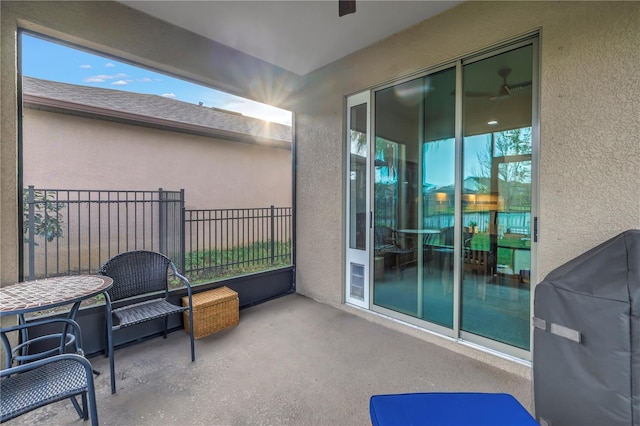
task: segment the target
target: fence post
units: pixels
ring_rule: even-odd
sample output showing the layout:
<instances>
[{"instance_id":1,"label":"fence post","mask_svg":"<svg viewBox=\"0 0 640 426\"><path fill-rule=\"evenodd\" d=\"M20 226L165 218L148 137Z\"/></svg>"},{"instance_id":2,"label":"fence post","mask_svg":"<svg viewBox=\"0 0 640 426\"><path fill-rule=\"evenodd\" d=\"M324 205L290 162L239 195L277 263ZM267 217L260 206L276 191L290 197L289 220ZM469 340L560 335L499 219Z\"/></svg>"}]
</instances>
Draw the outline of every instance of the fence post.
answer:
<instances>
[{"instance_id":1,"label":"fence post","mask_svg":"<svg viewBox=\"0 0 640 426\"><path fill-rule=\"evenodd\" d=\"M158 192L158 251L166 255L169 255L167 249L166 232L167 234L166 211L166 203L164 202L165 198L163 189L159 187Z\"/></svg>"},{"instance_id":2,"label":"fence post","mask_svg":"<svg viewBox=\"0 0 640 426\"><path fill-rule=\"evenodd\" d=\"M185 221L186 217L185 204L185 190L181 188L180 193L180 229L181 227L180 246L181 251L180 258L181 259L180 272L185 275L186 265L186 225Z\"/></svg>"},{"instance_id":3,"label":"fence post","mask_svg":"<svg viewBox=\"0 0 640 426\"><path fill-rule=\"evenodd\" d=\"M28 200L27 198L28 205L28 248L29 270L29 280L34 280L35 278L35 207L35 191L33 185L28 185Z\"/></svg>"},{"instance_id":4,"label":"fence post","mask_svg":"<svg viewBox=\"0 0 640 426\"><path fill-rule=\"evenodd\" d=\"M270 207L271 230L271 245L270 243L271 262L272 266L274 264L275 250L275 216L274 211L275 213L275 208L272 204Z\"/></svg>"}]
</instances>

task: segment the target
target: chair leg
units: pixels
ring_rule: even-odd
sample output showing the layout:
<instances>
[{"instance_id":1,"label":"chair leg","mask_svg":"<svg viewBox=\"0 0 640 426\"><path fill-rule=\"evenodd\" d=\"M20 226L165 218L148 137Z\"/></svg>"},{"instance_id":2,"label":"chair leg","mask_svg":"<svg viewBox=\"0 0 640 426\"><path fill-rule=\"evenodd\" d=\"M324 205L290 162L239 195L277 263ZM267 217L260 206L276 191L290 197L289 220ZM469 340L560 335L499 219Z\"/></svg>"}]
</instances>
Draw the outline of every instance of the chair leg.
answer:
<instances>
[{"instance_id":1,"label":"chair leg","mask_svg":"<svg viewBox=\"0 0 640 426\"><path fill-rule=\"evenodd\" d=\"M87 420L87 414L88 414L85 395L84 393L82 396L82 405L79 404L76 398L76 396L73 396L69 398L73 406L80 418Z\"/></svg>"},{"instance_id":2,"label":"chair leg","mask_svg":"<svg viewBox=\"0 0 640 426\"><path fill-rule=\"evenodd\" d=\"M83 420L86 421L89 419L89 411L87 403L87 394L86 392L82 394L82 400L83 416Z\"/></svg>"},{"instance_id":3,"label":"chair leg","mask_svg":"<svg viewBox=\"0 0 640 426\"><path fill-rule=\"evenodd\" d=\"M194 336L193 315L193 310L190 304L189 309L189 313L190 331L189 336L190 334L191 354L191 359L193 363L195 360L195 353Z\"/></svg>"},{"instance_id":4,"label":"chair leg","mask_svg":"<svg viewBox=\"0 0 640 426\"><path fill-rule=\"evenodd\" d=\"M115 372L114 359L113 340L112 335L109 340L108 357L109 355L110 371L111 393L114 394L116 393Z\"/></svg>"},{"instance_id":5,"label":"chair leg","mask_svg":"<svg viewBox=\"0 0 640 426\"><path fill-rule=\"evenodd\" d=\"M109 360L110 367L110 371L111 393L116 394L115 373L114 359L113 338L113 324L110 302L107 294L106 296L107 299L105 305L106 327L107 349L107 353Z\"/></svg>"},{"instance_id":6,"label":"chair leg","mask_svg":"<svg viewBox=\"0 0 640 426\"><path fill-rule=\"evenodd\" d=\"M85 412L91 420L91 426L98 426L99 422L98 421L97 406L95 392L95 387L93 377L89 371L87 379L87 392L83 396L83 400L86 401L88 395L88 408L85 402ZM87 420L86 414L84 419Z\"/></svg>"},{"instance_id":7,"label":"chair leg","mask_svg":"<svg viewBox=\"0 0 640 426\"><path fill-rule=\"evenodd\" d=\"M168 320L168 316L165 316L164 319L164 323L163 338L167 338Z\"/></svg>"}]
</instances>

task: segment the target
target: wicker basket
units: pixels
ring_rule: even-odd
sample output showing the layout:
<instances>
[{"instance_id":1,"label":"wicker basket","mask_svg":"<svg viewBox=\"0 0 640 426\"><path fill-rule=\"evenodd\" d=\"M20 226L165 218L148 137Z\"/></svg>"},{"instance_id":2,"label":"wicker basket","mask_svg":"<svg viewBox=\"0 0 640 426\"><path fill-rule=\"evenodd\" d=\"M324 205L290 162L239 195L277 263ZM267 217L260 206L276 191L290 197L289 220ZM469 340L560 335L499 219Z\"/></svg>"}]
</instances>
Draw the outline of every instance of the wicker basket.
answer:
<instances>
[{"instance_id":1,"label":"wicker basket","mask_svg":"<svg viewBox=\"0 0 640 426\"><path fill-rule=\"evenodd\" d=\"M236 292L226 287L221 287L216 289L192 295L193 309L194 338L199 339L227 328L237 325L239 321L239 300ZM188 311L183 312L183 319L185 330L189 334L189 324ZM187 306L187 297L182 297L183 306Z\"/></svg>"}]
</instances>

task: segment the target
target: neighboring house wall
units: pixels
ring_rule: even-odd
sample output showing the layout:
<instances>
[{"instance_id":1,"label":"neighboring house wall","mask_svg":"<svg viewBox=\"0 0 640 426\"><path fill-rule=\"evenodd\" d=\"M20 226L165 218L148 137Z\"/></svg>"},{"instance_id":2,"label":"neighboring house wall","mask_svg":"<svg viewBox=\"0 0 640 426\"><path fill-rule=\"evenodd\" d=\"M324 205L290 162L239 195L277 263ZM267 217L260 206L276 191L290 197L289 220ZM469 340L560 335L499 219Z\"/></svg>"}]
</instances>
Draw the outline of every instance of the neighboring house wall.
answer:
<instances>
[{"instance_id":1,"label":"neighboring house wall","mask_svg":"<svg viewBox=\"0 0 640 426\"><path fill-rule=\"evenodd\" d=\"M37 188L113 190L174 190L185 189L185 207L192 209L244 208L276 206L283 207L291 205L291 150L181 133L33 109L25 107L23 125L24 186L33 185Z\"/></svg>"},{"instance_id":2,"label":"neighboring house wall","mask_svg":"<svg viewBox=\"0 0 640 426\"><path fill-rule=\"evenodd\" d=\"M345 96L489 47L535 30L540 30L540 234L537 282L554 268L592 247L629 228L640 228L640 123L640 86L638 70L640 66L640 2L468 2L305 76L307 84L299 93L300 102L295 109L298 144L297 159L297 291L327 303L338 304L343 300L344 252L344 193L345 148L343 140Z\"/></svg>"}]
</instances>

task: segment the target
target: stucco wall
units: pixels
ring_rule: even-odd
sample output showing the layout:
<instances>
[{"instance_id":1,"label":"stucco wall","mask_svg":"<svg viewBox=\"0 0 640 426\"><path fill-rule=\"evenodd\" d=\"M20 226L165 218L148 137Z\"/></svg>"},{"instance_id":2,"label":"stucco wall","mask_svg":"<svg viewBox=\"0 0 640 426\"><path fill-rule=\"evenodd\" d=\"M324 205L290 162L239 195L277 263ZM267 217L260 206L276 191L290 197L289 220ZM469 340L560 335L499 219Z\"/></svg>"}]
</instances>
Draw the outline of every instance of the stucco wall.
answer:
<instances>
[{"instance_id":1,"label":"stucco wall","mask_svg":"<svg viewBox=\"0 0 640 426\"><path fill-rule=\"evenodd\" d=\"M183 77L262 102L290 109L289 97L297 82L296 75L217 43L138 12L120 3L109 1L50 2L4 1L0 3L0 66L1 114L0 145L0 284L15 282L18 276L17 187L18 176L17 167L17 60L17 28L24 28L113 55L139 64Z\"/></svg>"},{"instance_id":2,"label":"stucco wall","mask_svg":"<svg viewBox=\"0 0 640 426\"><path fill-rule=\"evenodd\" d=\"M468 2L307 76L307 86L296 93L297 104L291 103L296 76L145 15L116 2L1 2L0 104L0 283L13 282L17 276L17 189L16 28L20 26L205 83L264 102L292 109L297 113L297 274L297 291L328 303L338 303L342 300L344 239L343 202L344 154L342 144L344 96L396 78L474 52L534 30L541 29L540 70L540 126L541 133L539 278L561 263L625 229L640 227L640 145L637 140L640 93L638 74L640 59L640 2Z\"/></svg>"},{"instance_id":3,"label":"stucco wall","mask_svg":"<svg viewBox=\"0 0 640 426\"><path fill-rule=\"evenodd\" d=\"M640 2L468 2L306 76L307 85L299 93L300 103L297 107L298 167L297 288L299 292L328 303L339 304L343 298L344 206L343 176L345 159L342 139L345 96L423 69L438 65L540 29L540 241L538 247L538 280L557 266L599 243L629 228L640 228L640 72Z\"/></svg>"},{"instance_id":4,"label":"stucco wall","mask_svg":"<svg viewBox=\"0 0 640 426\"><path fill-rule=\"evenodd\" d=\"M185 189L185 204L187 208L240 208L278 206L291 206L291 151L289 150L186 134L26 108L23 121L24 137L23 147L24 185L33 185L37 188L78 189L156 190L160 187L167 190Z\"/></svg>"}]
</instances>

